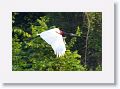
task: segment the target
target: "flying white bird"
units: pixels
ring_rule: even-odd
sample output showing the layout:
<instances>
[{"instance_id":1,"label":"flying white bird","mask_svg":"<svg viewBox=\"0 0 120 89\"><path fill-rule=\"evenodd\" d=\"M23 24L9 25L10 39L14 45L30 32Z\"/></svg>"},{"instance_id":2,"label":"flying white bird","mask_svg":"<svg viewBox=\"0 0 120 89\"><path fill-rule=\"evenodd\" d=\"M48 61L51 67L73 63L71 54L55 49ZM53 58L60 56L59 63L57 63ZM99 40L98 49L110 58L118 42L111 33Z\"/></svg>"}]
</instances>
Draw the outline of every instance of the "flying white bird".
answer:
<instances>
[{"instance_id":1,"label":"flying white bird","mask_svg":"<svg viewBox=\"0 0 120 89\"><path fill-rule=\"evenodd\" d=\"M65 42L62 36L65 34L68 35L75 36L75 34L70 33L66 33L60 30L58 29L60 28L53 28L55 29L51 29L43 32L39 34L36 35L38 35L50 45L51 45L52 49L53 48L55 55L57 55L57 57L63 56L64 55L66 50L65 43Z\"/></svg>"}]
</instances>

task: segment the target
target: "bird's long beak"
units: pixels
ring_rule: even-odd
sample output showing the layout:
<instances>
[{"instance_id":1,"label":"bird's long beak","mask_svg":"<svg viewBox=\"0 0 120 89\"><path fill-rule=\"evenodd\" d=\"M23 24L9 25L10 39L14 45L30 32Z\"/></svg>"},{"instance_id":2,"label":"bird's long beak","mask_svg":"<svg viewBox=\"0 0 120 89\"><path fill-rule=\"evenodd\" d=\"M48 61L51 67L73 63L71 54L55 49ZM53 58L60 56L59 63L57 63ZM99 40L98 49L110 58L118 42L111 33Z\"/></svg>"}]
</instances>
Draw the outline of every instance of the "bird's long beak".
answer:
<instances>
[{"instance_id":1,"label":"bird's long beak","mask_svg":"<svg viewBox=\"0 0 120 89\"><path fill-rule=\"evenodd\" d=\"M77 35L72 33L68 33L64 32L64 35L72 36L76 37L80 37Z\"/></svg>"}]
</instances>

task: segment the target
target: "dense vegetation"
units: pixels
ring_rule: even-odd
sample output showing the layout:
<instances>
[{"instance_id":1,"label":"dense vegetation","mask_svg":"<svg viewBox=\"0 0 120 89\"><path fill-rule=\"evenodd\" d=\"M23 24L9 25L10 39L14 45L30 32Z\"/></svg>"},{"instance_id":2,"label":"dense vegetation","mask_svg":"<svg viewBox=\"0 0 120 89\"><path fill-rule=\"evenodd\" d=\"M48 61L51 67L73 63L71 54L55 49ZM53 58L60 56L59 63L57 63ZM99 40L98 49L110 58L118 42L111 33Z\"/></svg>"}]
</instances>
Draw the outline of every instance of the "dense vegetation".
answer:
<instances>
[{"instance_id":1,"label":"dense vegetation","mask_svg":"<svg viewBox=\"0 0 120 89\"><path fill-rule=\"evenodd\" d=\"M15 71L101 71L102 69L102 13L100 12L38 12L13 12L12 15L12 66L12 70ZM64 31L76 34L80 37L72 37L68 36L65 38L66 42L66 47L67 51L66 51L65 55L59 58L55 55L50 45L49 45L43 40L39 37L36 37L36 34L55 27L61 28L65 30Z\"/></svg>"}]
</instances>

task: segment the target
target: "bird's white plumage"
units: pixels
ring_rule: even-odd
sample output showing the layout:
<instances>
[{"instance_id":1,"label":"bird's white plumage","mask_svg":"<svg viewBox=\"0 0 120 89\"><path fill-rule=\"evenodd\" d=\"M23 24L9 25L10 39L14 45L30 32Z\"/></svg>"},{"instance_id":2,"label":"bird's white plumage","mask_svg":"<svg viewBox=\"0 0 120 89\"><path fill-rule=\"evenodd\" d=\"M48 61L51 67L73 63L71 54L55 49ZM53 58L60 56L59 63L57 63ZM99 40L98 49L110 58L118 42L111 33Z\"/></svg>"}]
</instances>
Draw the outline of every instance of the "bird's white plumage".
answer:
<instances>
[{"instance_id":1,"label":"bird's white plumage","mask_svg":"<svg viewBox=\"0 0 120 89\"><path fill-rule=\"evenodd\" d=\"M51 45L54 51L54 52L57 56L58 57L59 57L64 55L66 50L65 43L64 43L62 35L58 34L60 33L60 30L57 28L53 28L55 29L51 29L43 32L37 35L40 35L41 38L44 39L47 43Z\"/></svg>"}]
</instances>

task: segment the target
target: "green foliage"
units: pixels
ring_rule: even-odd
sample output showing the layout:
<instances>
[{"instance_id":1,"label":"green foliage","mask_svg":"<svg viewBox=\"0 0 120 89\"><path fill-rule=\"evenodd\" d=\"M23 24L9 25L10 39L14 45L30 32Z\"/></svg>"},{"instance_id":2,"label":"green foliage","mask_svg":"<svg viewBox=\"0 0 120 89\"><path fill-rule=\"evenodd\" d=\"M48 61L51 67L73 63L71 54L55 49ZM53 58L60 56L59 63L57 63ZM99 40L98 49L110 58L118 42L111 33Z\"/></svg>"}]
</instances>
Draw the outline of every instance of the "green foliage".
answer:
<instances>
[{"instance_id":1,"label":"green foliage","mask_svg":"<svg viewBox=\"0 0 120 89\"><path fill-rule=\"evenodd\" d=\"M76 35L79 36L81 36L81 32L82 33L79 26L78 26L76 31Z\"/></svg>"},{"instance_id":2,"label":"green foliage","mask_svg":"<svg viewBox=\"0 0 120 89\"><path fill-rule=\"evenodd\" d=\"M29 41L27 41L23 40L23 42L19 42L21 41L15 36L20 36L21 34L23 38L35 37L37 33L39 33L48 29L47 23L48 21L46 17L41 17L41 20L37 19L37 22L41 25L37 26L33 26L33 24L31 27L33 35L27 34L29 33L22 31L24 30L18 29L13 29L13 31L15 35L13 37L13 46L12 44L13 52L13 70L16 71L27 71L29 70L34 71L32 70L39 71L37 70L44 71L67 71L74 70L72 71L81 70L85 70L85 68L80 64L80 60L81 56L78 54L77 55L77 51L73 52L70 52L70 50L67 50L65 55L62 57L58 58L55 56L53 51L51 47L44 41L40 38L35 38ZM22 44L19 44L20 43ZM19 56L16 56L17 55Z\"/></svg>"},{"instance_id":3,"label":"green foliage","mask_svg":"<svg viewBox=\"0 0 120 89\"><path fill-rule=\"evenodd\" d=\"M54 57L50 56L52 57L49 57L49 60L48 57L44 57L43 55L42 59L40 56L38 59L36 59L32 57L30 60L33 64L32 65L32 69L39 70L41 70L48 71L46 70L50 71L54 71L52 70L57 71L65 71L74 70L72 71L79 70L85 70L83 66L81 65L80 64L80 60L76 59L81 57L80 56L80 54L79 56L76 52L72 53L69 51L65 53L67 54L66 55L60 58Z\"/></svg>"},{"instance_id":4,"label":"green foliage","mask_svg":"<svg viewBox=\"0 0 120 89\"><path fill-rule=\"evenodd\" d=\"M37 34L42 32L48 29L48 27L46 23L50 20L48 18L44 16L45 17L41 17L41 21L40 19L37 19L37 22L41 25L35 26L36 25L31 25L32 32L32 36L35 37Z\"/></svg>"},{"instance_id":5,"label":"green foliage","mask_svg":"<svg viewBox=\"0 0 120 89\"><path fill-rule=\"evenodd\" d=\"M88 41L88 48L87 51L88 49L87 55L88 64L87 62L88 65L88 69L97 70L98 69L98 65L101 66L102 64L101 65L102 61L102 34L101 36L102 32L102 13L98 12L99 13L87 13L89 17L90 23L90 31Z\"/></svg>"},{"instance_id":6,"label":"green foliage","mask_svg":"<svg viewBox=\"0 0 120 89\"><path fill-rule=\"evenodd\" d=\"M102 67L103 66L99 65L96 67L96 71L102 71Z\"/></svg>"},{"instance_id":7,"label":"green foliage","mask_svg":"<svg viewBox=\"0 0 120 89\"><path fill-rule=\"evenodd\" d=\"M102 17L101 13L97 12L86 13L89 15L90 19L90 30L88 42L87 62L86 66L84 63L85 47L85 43L87 31L88 22L87 21L85 14L81 12L81 13L75 12L77 13L63 13L59 12L53 13L48 12L44 13L26 13L28 12L24 13L12 12L13 17L12 18L13 22L12 41L12 70L15 71L83 71L92 70L101 71L102 69L102 46L101 42L102 36L102 20L101 22ZM67 32L73 33L79 36L80 37L71 37L67 36L66 39L66 43L67 51L66 51L64 56L60 57L56 57L53 50L51 46L47 44L44 40L39 37L36 37L37 34L47 30L56 27L65 28L63 29Z\"/></svg>"}]
</instances>

